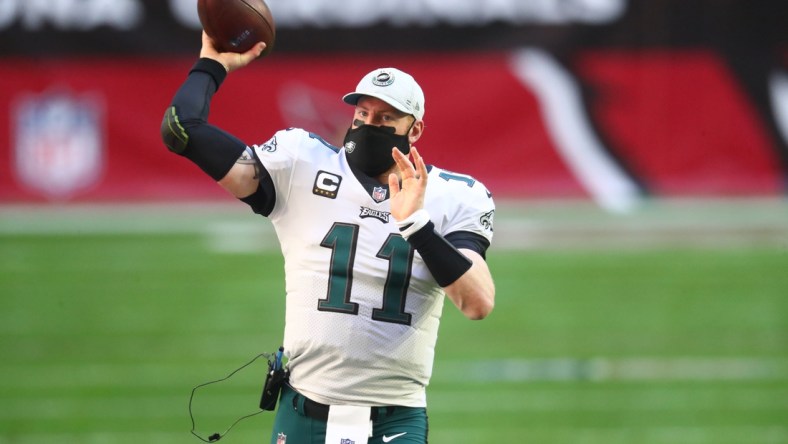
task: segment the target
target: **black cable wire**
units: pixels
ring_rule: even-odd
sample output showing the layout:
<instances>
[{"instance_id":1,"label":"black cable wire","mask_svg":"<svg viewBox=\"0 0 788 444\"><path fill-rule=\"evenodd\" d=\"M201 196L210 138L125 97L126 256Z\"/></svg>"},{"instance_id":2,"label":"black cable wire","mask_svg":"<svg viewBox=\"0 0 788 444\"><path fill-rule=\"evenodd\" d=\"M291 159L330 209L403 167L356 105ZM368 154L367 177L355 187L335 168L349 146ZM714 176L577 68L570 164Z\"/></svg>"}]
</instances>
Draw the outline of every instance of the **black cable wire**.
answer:
<instances>
[{"instance_id":1,"label":"black cable wire","mask_svg":"<svg viewBox=\"0 0 788 444\"><path fill-rule=\"evenodd\" d=\"M215 433L211 435L206 439L195 432L196 425L192 409L192 405L195 393L199 389L208 385L224 381L230 378L240 371L254 363L258 359L261 357L265 357L270 361L274 355L267 353L263 353L256 356L250 361L232 372L225 377L220 379L200 384L193 388L190 396L188 409L192 424L191 433L204 442L211 443L218 441L242 420L249 418L264 412L263 410L243 416L238 419L233 423L222 433Z\"/></svg>"}]
</instances>

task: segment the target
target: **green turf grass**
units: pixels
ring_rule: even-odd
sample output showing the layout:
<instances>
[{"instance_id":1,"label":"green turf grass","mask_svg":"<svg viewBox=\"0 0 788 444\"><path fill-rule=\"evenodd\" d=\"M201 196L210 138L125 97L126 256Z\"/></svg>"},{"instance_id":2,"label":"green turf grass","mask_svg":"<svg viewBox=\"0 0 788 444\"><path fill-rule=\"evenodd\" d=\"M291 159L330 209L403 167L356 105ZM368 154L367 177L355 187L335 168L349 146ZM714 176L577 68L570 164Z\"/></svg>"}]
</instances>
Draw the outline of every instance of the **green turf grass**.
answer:
<instances>
[{"instance_id":1,"label":"green turf grass","mask_svg":"<svg viewBox=\"0 0 788 444\"><path fill-rule=\"evenodd\" d=\"M432 443L788 443L788 322L788 248L778 245L773 248L671 249L612 251L492 251L489 260L497 285L497 308L486 321L467 322L449 302L445 307L433 382L428 391ZM215 252L200 234L83 235L0 235L0 443L194 443L186 405L193 385L223 376L261 352L272 351L280 343L283 324L283 266L279 252L234 254ZM236 416L255 411L259 387L259 366L254 366L227 383L201 391L196 411L203 436L224 430ZM240 424L223 442L267 442L273 415L268 412Z\"/></svg>"}]
</instances>

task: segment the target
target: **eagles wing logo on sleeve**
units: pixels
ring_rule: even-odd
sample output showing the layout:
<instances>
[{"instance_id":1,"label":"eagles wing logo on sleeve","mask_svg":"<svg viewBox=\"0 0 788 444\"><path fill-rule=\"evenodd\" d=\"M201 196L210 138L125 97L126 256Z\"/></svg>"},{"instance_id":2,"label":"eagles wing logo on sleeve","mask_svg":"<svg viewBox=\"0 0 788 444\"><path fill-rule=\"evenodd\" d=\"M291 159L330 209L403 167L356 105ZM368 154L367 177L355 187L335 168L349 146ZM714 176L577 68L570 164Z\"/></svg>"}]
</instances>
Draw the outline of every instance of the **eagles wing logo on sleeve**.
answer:
<instances>
[{"instance_id":1,"label":"eagles wing logo on sleeve","mask_svg":"<svg viewBox=\"0 0 788 444\"><path fill-rule=\"evenodd\" d=\"M260 149L267 152L275 152L277 149L277 140L275 136L260 146Z\"/></svg>"},{"instance_id":2,"label":"eagles wing logo on sleeve","mask_svg":"<svg viewBox=\"0 0 788 444\"><path fill-rule=\"evenodd\" d=\"M483 228L488 231L493 232L493 224L494 214L495 210L491 210L480 217L480 223Z\"/></svg>"}]
</instances>

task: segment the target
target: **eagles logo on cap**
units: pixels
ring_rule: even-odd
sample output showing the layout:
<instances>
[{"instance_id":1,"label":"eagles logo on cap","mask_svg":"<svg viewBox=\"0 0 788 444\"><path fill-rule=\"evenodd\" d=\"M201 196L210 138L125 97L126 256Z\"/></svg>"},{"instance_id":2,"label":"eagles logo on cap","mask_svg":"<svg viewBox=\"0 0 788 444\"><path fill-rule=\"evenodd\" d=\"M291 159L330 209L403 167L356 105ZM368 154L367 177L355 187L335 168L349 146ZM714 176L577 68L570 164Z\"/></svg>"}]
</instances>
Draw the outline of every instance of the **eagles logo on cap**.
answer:
<instances>
[{"instance_id":1,"label":"eagles logo on cap","mask_svg":"<svg viewBox=\"0 0 788 444\"><path fill-rule=\"evenodd\" d=\"M351 105L357 105L359 99L365 96L374 97L387 103L396 109L406 114L412 114L418 121L424 118L424 94L421 88L412 76L396 68L388 67L386 68L378 68L368 73L362 77L354 91L343 96L343 101Z\"/></svg>"},{"instance_id":2,"label":"eagles logo on cap","mask_svg":"<svg viewBox=\"0 0 788 444\"><path fill-rule=\"evenodd\" d=\"M390 85L394 82L395 78L393 74L386 71L382 71L373 77L372 82L374 84L381 87Z\"/></svg>"}]
</instances>

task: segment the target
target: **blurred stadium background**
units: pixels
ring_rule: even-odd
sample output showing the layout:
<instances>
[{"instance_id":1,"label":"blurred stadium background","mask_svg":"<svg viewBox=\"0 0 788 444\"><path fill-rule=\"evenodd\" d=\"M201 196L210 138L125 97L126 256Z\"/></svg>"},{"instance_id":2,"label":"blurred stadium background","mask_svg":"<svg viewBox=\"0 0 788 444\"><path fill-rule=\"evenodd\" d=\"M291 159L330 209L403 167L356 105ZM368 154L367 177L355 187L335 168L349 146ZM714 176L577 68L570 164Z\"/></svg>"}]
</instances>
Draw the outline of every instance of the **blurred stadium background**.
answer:
<instances>
[{"instance_id":1,"label":"blurred stadium background","mask_svg":"<svg viewBox=\"0 0 788 444\"><path fill-rule=\"evenodd\" d=\"M426 91L426 133L420 144L428 162L472 175L485 183L497 198L496 237L489 258L498 288L497 311L484 323L467 322L449 306L445 311L430 399L432 443L788 443L788 27L788 3L782 0L540 0L371 1L268 0L279 29L273 55L233 75L213 102L212 119L251 144L265 142L278 128L305 127L337 143L350 118L339 97L375 66L395 66L414 74ZM66 443L195 442L186 406L195 385L221 377L281 342L283 300L282 263L270 225L228 197L194 166L167 152L157 136L161 115L199 52L196 0L0 0L0 387L0 443ZM223 432L238 416L254 412L264 365L258 361L227 382L201 390L193 406L199 434ZM265 413L242 423L227 436L228 442L266 442L272 415Z\"/></svg>"}]
</instances>

